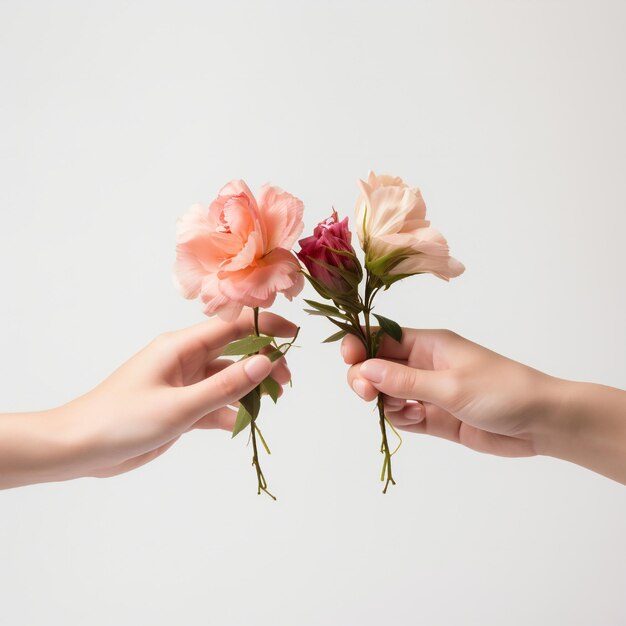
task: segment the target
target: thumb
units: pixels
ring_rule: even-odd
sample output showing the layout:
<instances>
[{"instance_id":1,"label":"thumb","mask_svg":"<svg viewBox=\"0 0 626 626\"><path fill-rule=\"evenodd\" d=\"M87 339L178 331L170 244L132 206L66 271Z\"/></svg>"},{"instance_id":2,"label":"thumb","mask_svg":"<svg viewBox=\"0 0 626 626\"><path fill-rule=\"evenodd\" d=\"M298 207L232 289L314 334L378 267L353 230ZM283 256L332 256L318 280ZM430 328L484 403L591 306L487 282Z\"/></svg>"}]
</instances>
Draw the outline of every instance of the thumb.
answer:
<instances>
[{"instance_id":1,"label":"thumb","mask_svg":"<svg viewBox=\"0 0 626 626\"><path fill-rule=\"evenodd\" d=\"M453 381L450 370L423 370L380 359L370 359L361 364L357 375L369 382L379 391L391 397L426 401L444 407L450 404L454 393Z\"/></svg>"},{"instance_id":2,"label":"thumb","mask_svg":"<svg viewBox=\"0 0 626 626\"><path fill-rule=\"evenodd\" d=\"M193 416L199 418L226 405L234 403L256 387L271 373L272 363L268 357L263 355L255 355L248 358L232 364L219 372L195 384L186 387L181 391L185 394L188 410Z\"/></svg>"}]
</instances>

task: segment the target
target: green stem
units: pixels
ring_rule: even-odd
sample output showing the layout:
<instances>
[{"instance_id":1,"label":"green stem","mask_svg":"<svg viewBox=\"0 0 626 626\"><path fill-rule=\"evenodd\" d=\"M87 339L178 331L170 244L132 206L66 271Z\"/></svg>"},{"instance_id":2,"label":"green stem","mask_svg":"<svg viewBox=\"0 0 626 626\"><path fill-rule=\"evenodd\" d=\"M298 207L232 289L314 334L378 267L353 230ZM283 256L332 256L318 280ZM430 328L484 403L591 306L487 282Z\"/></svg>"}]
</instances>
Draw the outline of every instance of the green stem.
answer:
<instances>
[{"instance_id":1,"label":"green stem","mask_svg":"<svg viewBox=\"0 0 626 626\"><path fill-rule=\"evenodd\" d=\"M267 482L261 469L259 460L256 435L258 433L262 437L256 423L256 416L253 416L250 425L253 450L253 457L252 462L255 468L257 476L258 488L257 492L260 496L262 490L274 500L277 498L267 490ZM260 336L259 321L259 307L254 307L254 332L257 337ZM259 400L260 402L261 390L259 385L253 391L259 395ZM263 445L268 449L264 440L262 439Z\"/></svg>"},{"instance_id":2,"label":"green stem","mask_svg":"<svg viewBox=\"0 0 626 626\"><path fill-rule=\"evenodd\" d=\"M364 303L365 334L367 343L366 350L367 348L367 357L372 358L376 356L373 352L373 343L371 333L370 320L371 304L370 281L370 276L368 271L367 273Z\"/></svg>"},{"instance_id":3,"label":"green stem","mask_svg":"<svg viewBox=\"0 0 626 626\"><path fill-rule=\"evenodd\" d=\"M394 485L396 484L392 474L391 458L392 454L390 451L387 437L386 424L386 420L384 411L383 394L379 393L377 400L377 405L379 413L379 422L382 439L382 447L384 458L383 472L381 477L381 481L386 480L383 492L385 494L390 483Z\"/></svg>"},{"instance_id":4,"label":"green stem","mask_svg":"<svg viewBox=\"0 0 626 626\"><path fill-rule=\"evenodd\" d=\"M255 307L253 308L254 324L254 333L256 337L260 336L259 321L259 307Z\"/></svg>"},{"instance_id":5,"label":"green stem","mask_svg":"<svg viewBox=\"0 0 626 626\"><path fill-rule=\"evenodd\" d=\"M271 455L271 452L266 442L260 429L256 423L255 421L255 429L257 433L259 436L260 440L268 455Z\"/></svg>"},{"instance_id":6,"label":"green stem","mask_svg":"<svg viewBox=\"0 0 626 626\"><path fill-rule=\"evenodd\" d=\"M379 424L382 438L381 447L381 451L384 455L383 466L381 476L381 481L385 481L383 492L385 494L390 483L396 485L392 472L391 454L389 447L386 426L386 419L384 409L384 396L380 392L377 397L377 405L379 416ZM371 331L370 316L373 298L378 290L378 287L372 285L371 275L367 271L363 312L365 321L365 330L366 350L368 358L375 358L377 350L374 347L374 343Z\"/></svg>"}]
</instances>

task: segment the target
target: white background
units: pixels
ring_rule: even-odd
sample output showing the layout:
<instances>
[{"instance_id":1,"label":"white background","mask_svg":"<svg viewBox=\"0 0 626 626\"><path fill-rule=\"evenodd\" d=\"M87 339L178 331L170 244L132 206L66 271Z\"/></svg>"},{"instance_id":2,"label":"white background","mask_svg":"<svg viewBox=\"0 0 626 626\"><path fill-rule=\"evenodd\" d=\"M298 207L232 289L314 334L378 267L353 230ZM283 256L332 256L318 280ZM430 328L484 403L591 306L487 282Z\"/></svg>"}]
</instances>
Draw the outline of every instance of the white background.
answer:
<instances>
[{"instance_id":1,"label":"white background","mask_svg":"<svg viewBox=\"0 0 626 626\"><path fill-rule=\"evenodd\" d=\"M407 325L451 328L482 344L559 376L626 386L624 307L624 183L626 164L626 4L622 2L494 2L0 2L0 394L2 411L23 411L56 406L89 389L158 333L200 321L200 306L181 299L171 285L175 219L194 201L209 202L226 180L243 176L254 189L270 180L304 199L308 231L334 207L351 216L357 192L355 180L369 169L400 175L422 188L433 223L445 233L468 272L450 285L427 276L402 283L380 299L379 310ZM0 623L12 626L157 624L212 625L616 625L626 623L626 491L618 484L570 464L546 458L510 460L476 454L447 442L408 435L395 464L398 486L381 496L376 416L347 389L336 347L317 343L332 331L325 320L305 318L300 301L276 307L303 325L301 348L289 356L296 383L276 407L265 406L261 420L274 452L264 465L278 502L257 496L246 440L214 432L193 432L161 459L131 474L108 480L87 479L0 492Z\"/></svg>"}]
</instances>

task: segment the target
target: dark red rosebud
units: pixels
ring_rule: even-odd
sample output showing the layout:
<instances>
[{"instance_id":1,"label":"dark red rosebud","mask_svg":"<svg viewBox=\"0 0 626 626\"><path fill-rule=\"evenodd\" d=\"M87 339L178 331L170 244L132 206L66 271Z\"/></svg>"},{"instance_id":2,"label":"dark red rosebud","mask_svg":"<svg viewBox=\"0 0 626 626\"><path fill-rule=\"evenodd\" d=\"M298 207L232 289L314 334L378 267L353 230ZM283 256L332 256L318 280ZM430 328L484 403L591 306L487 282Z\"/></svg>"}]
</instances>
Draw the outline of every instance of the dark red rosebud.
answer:
<instances>
[{"instance_id":1,"label":"dark red rosebud","mask_svg":"<svg viewBox=\"0 0 626 626\"><path fill-rule=\"evenodd\" d=\"M362 271L351 242L352 235L349 229L347 217L339 222L337 213L334 209L332 215L318 224L314 230L314 234L299 241L301 249L297 255L314 279L328 290L330 297L334 294L340 295L354 292L362 276Z\"/></svg>"}]
</instances>

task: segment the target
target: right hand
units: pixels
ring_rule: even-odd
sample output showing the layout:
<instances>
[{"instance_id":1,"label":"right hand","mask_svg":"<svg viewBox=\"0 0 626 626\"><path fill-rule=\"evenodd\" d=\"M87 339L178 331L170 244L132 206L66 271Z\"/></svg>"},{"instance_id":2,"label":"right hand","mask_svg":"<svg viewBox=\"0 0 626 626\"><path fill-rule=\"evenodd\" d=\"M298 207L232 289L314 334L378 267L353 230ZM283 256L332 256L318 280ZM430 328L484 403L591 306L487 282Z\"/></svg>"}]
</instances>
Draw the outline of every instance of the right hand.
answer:
<instances>
[{"instance_id":1,"label":"right hand","mask_svg":"<svg viewBox=\"0 0 626 626\"><path fill-rule=\"evenodd\" d=\"M500 355L446 330L404 329L401 344L385 335L379 350L379 358L367 360L363 344L355 337L350 335L343 339L342 356L351 367L348 373L349 386L365 401L374 400L379 392L383 392L386 416L395 427L407 431L442 437L481 452L510 457L530 456L538 453L538 439L543 429L540 422L559 404L555 393L559 380Z\"/></svg>"}]
</instances>

